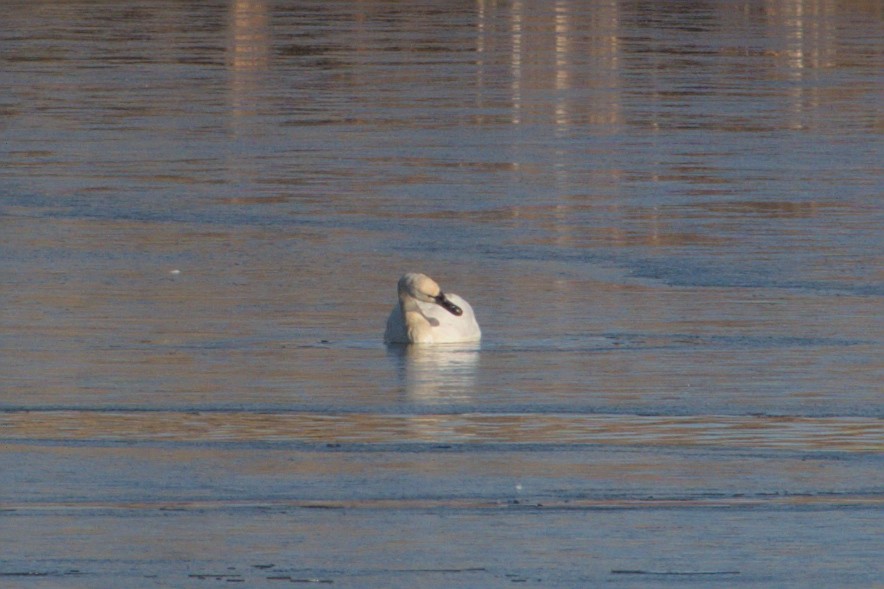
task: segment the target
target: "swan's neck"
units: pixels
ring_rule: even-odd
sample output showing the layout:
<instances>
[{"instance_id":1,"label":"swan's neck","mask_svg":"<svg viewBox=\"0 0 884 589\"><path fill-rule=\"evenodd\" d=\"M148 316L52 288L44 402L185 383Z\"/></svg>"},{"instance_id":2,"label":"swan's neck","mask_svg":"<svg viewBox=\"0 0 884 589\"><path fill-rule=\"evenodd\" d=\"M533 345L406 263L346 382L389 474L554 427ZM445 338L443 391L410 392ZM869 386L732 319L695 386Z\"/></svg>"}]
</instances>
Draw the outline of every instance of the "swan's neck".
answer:
<instances>
[{"instance_id":1,"label":"swan's neck","mask_svg":"<svg viewBox=\"0 0 884 589\"><path fill-rule=\"evenodd\" d=\"M405 326L408 336L409 342L426 342L432 339L431 323L428 319L422 312L416 301L410 296L403 293L400 297L400 306L404 320Z\"/></svg>"}]
</instances>

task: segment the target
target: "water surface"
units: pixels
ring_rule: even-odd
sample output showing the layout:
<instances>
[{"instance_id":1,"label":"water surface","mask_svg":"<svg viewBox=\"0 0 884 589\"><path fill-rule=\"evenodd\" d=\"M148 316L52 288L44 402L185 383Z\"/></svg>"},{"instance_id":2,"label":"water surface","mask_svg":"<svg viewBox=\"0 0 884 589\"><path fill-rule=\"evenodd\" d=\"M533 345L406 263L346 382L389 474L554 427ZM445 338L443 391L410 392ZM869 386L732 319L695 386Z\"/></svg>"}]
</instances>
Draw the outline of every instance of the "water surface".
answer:
<instances>
[{"instance_id":1,"label":"water surface","mask_svg":"<svg viewBox=\"0 0 884 589\"><path fill-rule=\"evenodd\" d=\"M882 336L882 13L877 1L630 2L302 2L290 6L260 1L15 3L0 23L0 299L1 577L11 587L205 587L236 582L258 587L310 582L349 587L455 587L535 585L867 587L880 582L884 432ZM486 338L479 349L384 348L381 337L399 274L422 270L472 302Z\"/></svg>"}]
</instances>

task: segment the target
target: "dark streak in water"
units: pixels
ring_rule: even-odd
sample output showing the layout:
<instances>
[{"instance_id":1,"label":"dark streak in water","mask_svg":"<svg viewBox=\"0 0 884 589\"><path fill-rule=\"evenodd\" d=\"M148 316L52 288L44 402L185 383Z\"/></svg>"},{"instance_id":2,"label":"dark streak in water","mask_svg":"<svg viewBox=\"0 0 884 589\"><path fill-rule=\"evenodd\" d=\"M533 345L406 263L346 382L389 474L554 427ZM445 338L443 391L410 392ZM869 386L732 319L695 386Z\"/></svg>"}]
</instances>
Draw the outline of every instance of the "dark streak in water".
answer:
<instances>
[{"instance_id":1,"label":"dark streak in water","mask_svg":"<svg viewBox=\"0 0 884 589\"><path fill-rule=\"evenodd\" d=\"M610 574L617 575L637 575L660 576L722 576L739 575L741 571L654 571L622 569L613 569Z\"/></svg>"}]
</instances>

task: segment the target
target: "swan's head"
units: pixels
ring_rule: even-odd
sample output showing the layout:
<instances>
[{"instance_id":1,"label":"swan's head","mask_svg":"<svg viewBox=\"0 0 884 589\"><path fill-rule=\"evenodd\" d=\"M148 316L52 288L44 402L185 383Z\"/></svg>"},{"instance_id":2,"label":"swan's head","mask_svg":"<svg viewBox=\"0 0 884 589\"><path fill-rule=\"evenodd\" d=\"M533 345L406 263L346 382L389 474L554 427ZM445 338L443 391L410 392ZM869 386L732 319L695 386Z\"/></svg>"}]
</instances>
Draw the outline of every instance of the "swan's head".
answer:
<instances>
[{"instance_id":1,"label":"swan's head","mask_svg":"<svg viewBox=\"0 0 884 589\"><path fill-rule=\"evenodd\" d=\"M407 296L421 302L437 304L456 316L461 316L464 312L459 306L451 302L445 295L438 284L432 278L420 273L406 273L400 279L398 283L398 292L400 297Z\"/></svg>"}]
</instances>

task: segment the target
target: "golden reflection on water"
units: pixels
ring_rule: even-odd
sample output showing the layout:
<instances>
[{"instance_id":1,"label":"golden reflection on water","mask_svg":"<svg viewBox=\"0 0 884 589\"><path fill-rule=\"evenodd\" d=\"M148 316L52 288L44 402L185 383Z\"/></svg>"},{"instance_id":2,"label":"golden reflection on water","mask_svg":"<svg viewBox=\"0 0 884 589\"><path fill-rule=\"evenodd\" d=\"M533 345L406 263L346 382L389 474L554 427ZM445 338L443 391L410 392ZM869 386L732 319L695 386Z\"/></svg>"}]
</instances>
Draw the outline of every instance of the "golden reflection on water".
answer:
<instances>
[{"instance_id":1,"label":"golden reflection on water","mask_svg":"<svg viewBox=\"0 0 884 589\"><path fill-rule=\"evenodd\" d=\"M269 21L268 8L265 2L261 0L236 0L232 6L231 25L230 30L232 35L230 66L232 70L256 70L268 67L270 49L269 48L270 40L268 30Z\"/></svg>"},{"instance_id":2,"label":"golden reflection on water","mask_svg":"<svg viewBox=\"0 0 884 589\"><path fill-rule=\"evenodd\" d=\"M884 452L884 423L879 419L839 417L805 418L766 416L668 416L533 414L492 414L488 413L393 415L360 413L328 414L302 412L290 413L266 413L227 411L186 413L161 411L139 412L43 411L39 412L8 412L0 415L0 432L6 440L53 441L95 440L99 441L236 442L254 442L396 444L447 442L474 444L585 444L643 446L684 446L771 449L799 451Z\"/></svg>"}]
</instances>

